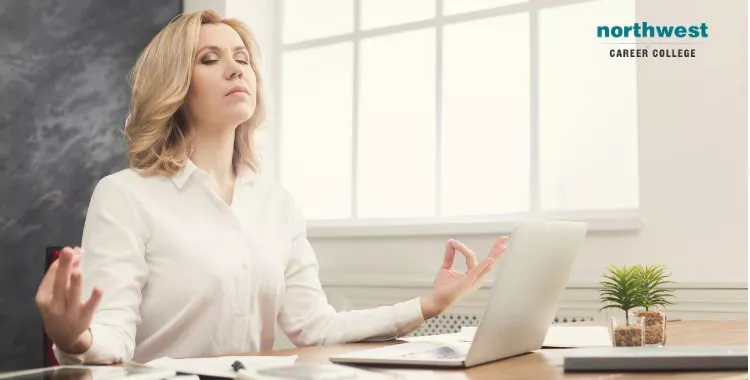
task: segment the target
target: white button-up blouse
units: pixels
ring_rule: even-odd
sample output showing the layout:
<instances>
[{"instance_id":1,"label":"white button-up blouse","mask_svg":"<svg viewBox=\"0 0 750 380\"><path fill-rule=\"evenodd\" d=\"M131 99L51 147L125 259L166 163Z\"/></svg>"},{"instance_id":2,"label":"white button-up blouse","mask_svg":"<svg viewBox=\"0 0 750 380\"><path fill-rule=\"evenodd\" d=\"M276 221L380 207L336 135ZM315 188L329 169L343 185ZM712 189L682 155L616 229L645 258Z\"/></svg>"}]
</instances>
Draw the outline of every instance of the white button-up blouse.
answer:
<instances>
[{"instance_id":1,"label":"white button-up blouse","mask_svg":"<svg viewBox=\"0 0 750 380\"><path fill-rule=\"evenodd\" d=\"M93 193L85 221L82 243L83 294L88 296L95 285L103 289L103 298L91 324L92 346L82 355L73 355L54 349L60 363L108 363L132 360L143 362L162 356L189 357L253 352L272 348L277 324L297 346L330 344L371 339L389 339L408 333L424 323L418 298L394 305L359 311L337 312L330 306L320 284L316 257L307 239L304 220L290 195L277 183L243 168L237 178L230 206L214 192L209 174L188 161L185 167L173 177L155 176L145 177L130 168L100 179Z\"/></svg>"}]
</instances>

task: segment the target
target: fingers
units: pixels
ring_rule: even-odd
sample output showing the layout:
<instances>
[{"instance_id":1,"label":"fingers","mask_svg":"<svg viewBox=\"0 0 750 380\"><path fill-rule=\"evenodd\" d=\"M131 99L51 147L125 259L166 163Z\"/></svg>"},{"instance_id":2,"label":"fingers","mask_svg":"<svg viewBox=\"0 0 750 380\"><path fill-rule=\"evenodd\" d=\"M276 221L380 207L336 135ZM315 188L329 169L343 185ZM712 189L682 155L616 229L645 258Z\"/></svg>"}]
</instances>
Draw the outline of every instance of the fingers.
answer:
<instances>
[{"instance_id":1,"label":"fingers","mask_svg":"<svg viewBox=\"0 0 750 380\"><path fill-rule=\"evenodd\" d=\"M445 253L444 261L442 267L442 269L450 269L452 268L455 257L455 250L451 243L451 240L449 240L446 246Z\"/></svg>"},{"instance_id":2,"label":"fingers","mask_svg":"<svg viewBox=\"0 0 750 380\"><path fill-rule=\"evenodd\" d=\"M58 265L55 276L53 295L53 300L59 300L61 301L65 299L68 287L68 282L74 256L73 250L69 247L64 247L57 261Z\"/></svg>"},{"instance_id":3,"label":"fingers","mask_svg":"<svg viewBox=\"0 0 750 380\"><path fill-rule=\"evenodd\" d=\"M483 266L477 276L479 281L481 281L488 274L489 274L494 265L496 261L495 259L490 257L486 259L482 262Z\"/></svg>"},{"instance_id":4,"label":"fingers","mask_svg":"<svg viewBox=\"0 0 750 380\"><path fill-rule=\"evenodd\" d=\"M506 248L506 244L508 240L508 236L501 236L495 243L492 248L488 256L496 260L504 253Z\"/></svg>"},{"instance_id":5,"label":"fingers","mask_svg":"<svg viewBox=\"0 0 750 380\"><path fill-rule=\"evenodd\" d=\"M466 286L471 289L475 289L483 283L483 281L487 274L489 274L495 262L494 258L488 258L484 260L476 267L465 275L464 278Z\"/></svg>"},{"instance_id":6,"label":"fingers","mask_svg":"<svg viewBox=\"0 0 750 380\"><path fill-rule=\"evenodd\" d=\"M56 304L61 303L60 307L67 304L67 299L70 295L70 274L74 272L80 272L79 267L80 262L83 251L80 247L71 248L66 246L61 252L59 258L52 263L43 277L36 295L36 302L39 307L46 307L53 302Z\"/></svg>"},{"instance_id":7,"label":"fingers","mask_svg":"<svg viewBox=\"0 0 750 380\"><path fill-rule=\"evenodd\" d=\"M52 264L43 277L37 292L36 299L38 304L43 301L47 300L52 297L54 287L57 268L59 263L57 261Z\"/></svg>"},{"instance_id":8,"label":"fingers","mask_svg":"<svg viewBox=\"0 0 750 380\"><path fill-rule=\"evenodd\" d=\"M71 275L70 282L70 286L68 292L66 301L66 305L68 308L80 305L81 299L82 275L79 269L75 269Z\"/></svg>"},{"instance_id":9,"label":"fingers","mask_svg":"<svg viewBox=\"0 0 750 380\"><path fill-rule=\"evenodd\" d=\"M450 242L454 248L458 250L465 256L467 269L471 270L477 266L477 259L475 253L471 250L461 243L455 240L450 240Z\"/></svg>"},{"instance_id":10,"label":"fingers","mask_svg":"<svg viewBox=\"0 0 750 380\"><path fill-rule=\"evenodd\" d=\"M97 308L102 298L103 291L99 287L95 287L92 291L92 293L88 300L82 305L82 318L86 320L90 320L93 316L93 315Z\"/></svg>"},{"instance_id":11,"label":"fingers","mask_svg":"<svg viewBox=\"0 0 750 380\"><path fill-rule=\"evenodd\" d=\"M475 280L472 286L473 289L477 289L483 284L486 277L490 272L494 264L494 259L488 257L485 262L481 270L477 275Z\"/></svg>"},{"instance_id":12,"label":"fingers","mask_svg":"<svg viewBox=\"0 0 750 380\"><path fill-rule=\"evenodd\" d=\"M84 252L82 248L78 247L77 247L73 249L74 253L73 265L76 266L79 264L82 258L82 256Z\"/></svg>"}]
</instances>

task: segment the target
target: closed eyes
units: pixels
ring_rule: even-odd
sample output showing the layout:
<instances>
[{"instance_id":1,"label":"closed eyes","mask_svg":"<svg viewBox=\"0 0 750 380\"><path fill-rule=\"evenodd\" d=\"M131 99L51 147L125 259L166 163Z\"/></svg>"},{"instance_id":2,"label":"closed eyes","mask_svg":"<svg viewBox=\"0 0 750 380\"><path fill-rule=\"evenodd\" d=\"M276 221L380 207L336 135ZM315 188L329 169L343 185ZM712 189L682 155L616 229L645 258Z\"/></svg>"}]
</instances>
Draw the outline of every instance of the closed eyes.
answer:
<instances>
[{"instance_id":1,"label":"closed eyes","mask_svg":"<svg viewBox=\"0 0 750 380\"><path fill-rule=\"evenodd\" d=\"M214 64L220 60L217 59L204 59L200 62L203 64L210 65ZM248 61L241 59L239 59L235 61L237 62L244 65L248 65L249 64Z\"/></svg>"}]
</instances>

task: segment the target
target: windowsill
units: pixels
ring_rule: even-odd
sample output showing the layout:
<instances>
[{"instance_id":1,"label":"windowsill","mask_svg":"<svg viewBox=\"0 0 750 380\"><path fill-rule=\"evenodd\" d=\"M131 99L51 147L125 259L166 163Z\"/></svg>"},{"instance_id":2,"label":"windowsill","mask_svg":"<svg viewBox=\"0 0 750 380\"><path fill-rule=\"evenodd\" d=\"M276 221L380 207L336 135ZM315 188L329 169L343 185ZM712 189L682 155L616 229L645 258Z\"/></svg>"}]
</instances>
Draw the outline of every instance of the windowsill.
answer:
<instances>
[{"instance_id":1,"label":"windowsill","mask_svg":"<svg viewBox=\"0 0 750 380\"><path fill-rule=\"evenodd\" d=\"M414 275L415 274L398 275L390 274L385 277L382 273L368 274L358 273L354 274L336 273L321 276L321 284L327 288L409 288L422 288L431 289L434 285L434 276ZM671 285L671 288L682 290L704 290L737 291L748 290L748 282L728 282L724 283L714 282L703 282L681 281ZM567 290L587 291L601 289L601 285L595 282L569 282L566 286ZM490 276L483 283L480 288L491 289L495 280Z\"/></svg>"},{"instance_id":2,"label":"windowsill","mask_svg":"<svg viewBox=\"0 0 750 380\"><path fill-rule=\"evenodd\" d=\"M493 235L510 233L518 220L530 219L580 221L588 223L589 231L603 232L608 231L638 231L642 226L642 220L639 210L611 210L609 211L542 213L536 214L511 214L499 216L489 216L461 217L437 219L432 218L416 219L371 219L349 220L318 220L308 222L307 236L314 238L397 236L439 235Z\"/></svg>"}]
</instances>

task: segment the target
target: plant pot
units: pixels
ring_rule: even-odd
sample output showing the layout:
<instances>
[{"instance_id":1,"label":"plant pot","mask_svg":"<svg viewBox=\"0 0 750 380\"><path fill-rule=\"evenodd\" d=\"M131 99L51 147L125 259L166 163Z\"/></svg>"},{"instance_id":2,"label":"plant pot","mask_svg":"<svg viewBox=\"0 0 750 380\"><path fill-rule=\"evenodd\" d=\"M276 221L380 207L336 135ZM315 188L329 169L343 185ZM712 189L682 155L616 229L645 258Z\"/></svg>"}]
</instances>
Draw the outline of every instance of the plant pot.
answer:
<instances>
[{"instance_id":1,"label":"plant pot","mask_svg":"<svg viewBox=\"0 0 750 380\"><path fill-rule=\"evenodd\" d=\"M618 318L614 317L610 317L610 335L613 345L617 347L628 346L643 346L645 341L645 318L632 313L630 313L627 318L623 317Z\"/></svg>"},{"instance_id":2,"label":"plant pot","mask_svg":"<svg viewBox=\"0 0 750 380\"><path fill-rule=\"evenodd\" d=\"M647 311L643 310L636 312L636 315L644 317L645 337L645 346L663 346L666 341L666 317L664 312L654 309Z\"/></svg>"}]
</instances>

